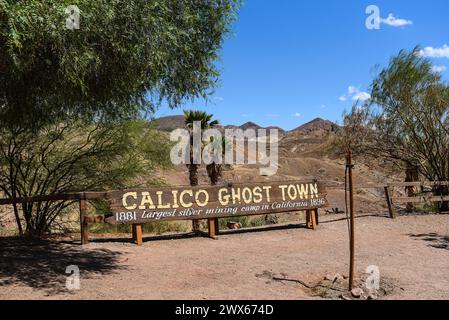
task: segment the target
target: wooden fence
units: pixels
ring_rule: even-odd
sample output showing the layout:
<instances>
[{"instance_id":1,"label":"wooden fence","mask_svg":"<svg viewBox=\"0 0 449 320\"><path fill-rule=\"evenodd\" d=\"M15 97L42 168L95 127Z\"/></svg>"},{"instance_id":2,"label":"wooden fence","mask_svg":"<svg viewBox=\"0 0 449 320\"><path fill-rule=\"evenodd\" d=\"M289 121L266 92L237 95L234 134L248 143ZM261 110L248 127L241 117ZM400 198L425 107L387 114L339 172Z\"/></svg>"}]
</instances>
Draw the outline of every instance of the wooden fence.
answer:
<instances>
[{"instance_id":1,"label":"wooden fence","mask_svg":"<svg viewBox=\"0 0 449 320\"><path fill-rule=\"evenodd\" d=\"M434 190L424 190L425 187L445 186L449 186L449 181L419 181L417 182L397 182L385 184L375 184L359 185L355 187L358 189L369 189L376 188L383 189L384 191L390 217L394 219L397 215L394 208L394 205L403 203L412 204L417 203L440 202L445 202L449 201L449 195L443 196L444 195L438 196L434 195ZM417 196L411 197L406 197L394 196L394 189L399 187L405 188L410 187L418 187L422 189L421 194ZM428 195L421 195L426 194Z\"/></svg>"},{"instance_id":2,"label":"wooden fence","mask_svg":"<svg viewBox=\"0 0 449 320\"><path fill-rule=\"evenodd\" d=\"M385 199L387 203L390 218L396 218L397 214L394 208L394 204L405 203L416 203L439 202L444 202L449 201L449 195L445 196L435 196L432 190L422 190L421 194L429 194L427 195L420 195L413 197L397 197L393 196L394 188L401 187L418 187L422 188L440 186L449 186L449 181L439 181L435 182L423 181L418 182L397 182L385 184L376 184L356 185L355 189L383 189L385 194ZM110 192L82 192L78 193L71 193L48 195L28 197L10 198L6 198L0 199L0 205L7 205L49 201L79 201L80 219L81 240L82 244L88 243L88 224L92 217L87 217L87 201L97 199L106 199L110 196ZM342 185L327 185L325 189L331 189L336 188L341 189Z\"/></svg>"},{"instance_id":3,"label":"wooden fence","mask_svg":"<svg viewBox=\"0 0 449 320\"><path fill-rule=\"evenodd\" d=\"M108 197L109 192L82 192L80 193L71 193L48 195L36 196L30 197L6 198L0 199L0 205L5 205L20 204L37 202L56 201L79 201L80 217L80 222L81 244L88 244L88 219L86 214L87 212L87 201L97 199L104 199Z\"/></svg>"}]
</instances>

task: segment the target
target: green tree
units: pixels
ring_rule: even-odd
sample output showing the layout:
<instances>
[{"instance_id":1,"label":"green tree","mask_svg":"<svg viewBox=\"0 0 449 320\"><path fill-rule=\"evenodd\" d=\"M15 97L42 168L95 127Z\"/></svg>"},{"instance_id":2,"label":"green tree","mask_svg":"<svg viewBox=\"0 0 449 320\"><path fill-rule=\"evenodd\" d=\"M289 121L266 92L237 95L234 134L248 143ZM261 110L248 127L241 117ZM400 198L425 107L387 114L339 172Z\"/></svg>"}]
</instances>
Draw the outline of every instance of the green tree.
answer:
<instances>
[{"instance_id":1,"label":"green tree","mask_svg":"<svg viewBox=\"0 0 449 320\"><path fill-rule=\"evenodd\" d=\"M355 106L345 117L345 136L343 140L357 152L366 154L378 159L384 159L391 162L406 172L408 180L417 178L417 173L431 181L449 181L449 86L442 81L441 75L432 71L431 61L421 55L418 47L411 52L402 51L396 56L392 58L388 66L380 72L374 80L371 87L371 100L361 106ZM449 195L448 186L437 186L434 190L435 194L442 195ZM442 211L449 211L448 202L441 202L438 207Z\"/></svg>"},{"instance_id":2,"label":"green tree","mask_svg":"<svg viewBox=\"0 0 449 320\"><path fill-rule=\"evenodd\" d=\"M0 129L0 189L10 198L57 194L69 192L98 191L140 186L152 178L151 174L157 166L167 166L169 162L169 139L151 128L144 121L132 121L115 124L91 124L80 121L73 122L47 126L34 134L27 130L12 132ZM67 201L39 201L21 204L25 230L23 231L18 205L13 208L19 232L32 236L41 236L49 231L56 219L66 212L73 202ZM146 174L146 179L140 178L138 182L136 177Z\"/></svg>"},{"instance_id":3,"label":"green tree","mask_svg":"<svg viewBox=\"0 0 449 320\"><path fill-rule=\"evenodd\" d=\"M194 122L199 122L201 125L201 129L204 130L214 127L219 124L219 120L212 120L213 115L203 111L195 110L184 110L185 123L190 133L190 163L186 165L188 169L189 175L189 181L191 186L198 186L198 169L201 165L194 163L194 155L193 138L193 128ZM193 220L192 227L195 232L199 229L199 220ZM209 168L208 172L212 169Z\"/></svg>"},{"instance_id":4,"label":"green tree","mask_svg":"<svg viewBox=\"0 0 449 320\"><path fill-rule=\"evenodd\" d=\"M157 152L150 152L153 146L146 144L149 153L143 156L142 143L129 150L133 140L125 129L128 121L152 112L164 100L172 108L199 97L207 98L215 88L219 74L215 63L224 40L236 15L240 3L236 0L213 0L203 1L181 0L32 0L26 1L0 0L0 89L1 189L11 198L27 196L112 187L132 176L153 157L157 157ZM54 219L64 208L66 203L49 210L50 203L24 204L27 233L45 233ZM68 5L76 5L80 11L80 28L73 30L66 28L67 10ZM133 150L139 150L139 155L133 158L129 156ZM18 209L15 205L16 220L21 227Z\"/></svg>"},{"instance_id":5,"label":"green tree","mask_svg":"<svg viewBox=\"0 0 449 320\"><path fill-rule=\"evenodd\" d=\"M212 114L208 114L204 111L192 110L184 110L185 123L190 133L190 141L191 145L190 150L190 163L186 165L189 171L189 181L191 186L198 186L198 169L200 165L194 163L193 154L193 126L194 122L200 122L202 131L207 129L212 128L219 124L219 120L212 120L213 116Z\"/></svg>"},{"instance_id":6,"label":"green tree","mask_svg":"<svg viewBox=\"0 0 449 320\"><path fill-rule=\"evenodd\" d=\"M64 121L69 117L95 118L104 117L113 118L133 116L143 111L152 112L154 107L162 101L167 101L170 107L179 106L184 100L208 96L215 87L219 74L215 64L224 38L230 32L230 25L234 21L239 4L238 0L213 0L203 1L181 0L34 0L26 1L0 0L0 125L9 124L37 127L50 121ZM80 11L80 28L73 30L66 29L66 8L70 5L76 5Z\"/></svg>"}]
</instances>

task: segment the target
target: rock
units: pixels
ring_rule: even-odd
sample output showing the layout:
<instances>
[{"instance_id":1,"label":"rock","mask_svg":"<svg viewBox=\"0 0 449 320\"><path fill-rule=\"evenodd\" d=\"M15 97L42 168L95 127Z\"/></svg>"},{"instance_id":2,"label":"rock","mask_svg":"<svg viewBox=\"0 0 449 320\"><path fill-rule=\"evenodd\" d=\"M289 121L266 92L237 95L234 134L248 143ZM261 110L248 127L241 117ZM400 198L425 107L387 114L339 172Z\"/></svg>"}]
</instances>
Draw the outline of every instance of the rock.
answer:
<instances>
[{"instance_id":1,"label":"rock","mask_svg":"<svg viewBox=\"0 0 449 320\"><path fill-rule=\"evenodd\" d=\"M341 275L337 273L335 275L335 281L338 282L344 281L345 278Z\"/></svg>"},{"instance_id":2,"label":"rock","mask_svg":"<svg viewBox=\"0 0 449 320\"><path fill-rule=\"evenodd\" d=\"M326 275L324 279L330 281L332 281L333 283L335 276L333 275L327 274L329 275Z\"/></svg>"},{"instance_id":3,"label":"rock","mask_svg":"<svg viewBox=\"0 0 449 320\"><path fill-rule=\"evenodd\" d=\"M324 279L333 282L331 283L343 281L344 279L345 278L341 275L337 273L333 275L326 275Z\"/></svg>"},{"instance_id":4,"label":"rock","mask_svg":"<svg viewBox=\"0 0 449 320\"><path fill-rule=\"evenodd\" d=\"M367 299L370 300L377 300L378 298L377 294L373 293L372 293L368 295Z\"/></svg>"},{"instance_id":5,"label":"rock","mask_svg":"<svg viewBox=\"0 0 449 320\"><path fill-rule=\"evenodd\" d=\"M350 300L352 299L348 296L344 294L341 294L340 297L341 299L346 300Z\"/></svg>"},{"instance_id":6,"label":"rock","mask_svg":"<svg viewBox=\"0 0 449 320\"><path fill-rule=\"evenodd\" d=\"M239 229L243 226L240 223L236 222L228 222L227 225L228 228L231 229Z\"/></svg>"},{"instance_id":7,"label":"rock","mask_svg":"<svg viewBox=\"0 0 449 320\"><path fill-rule=\"evenodd\" d=\"M360 288L355 288L351 290L351 295L356 298L360 298L363 294L363 290Z\"/></svg>"}]
</instances>

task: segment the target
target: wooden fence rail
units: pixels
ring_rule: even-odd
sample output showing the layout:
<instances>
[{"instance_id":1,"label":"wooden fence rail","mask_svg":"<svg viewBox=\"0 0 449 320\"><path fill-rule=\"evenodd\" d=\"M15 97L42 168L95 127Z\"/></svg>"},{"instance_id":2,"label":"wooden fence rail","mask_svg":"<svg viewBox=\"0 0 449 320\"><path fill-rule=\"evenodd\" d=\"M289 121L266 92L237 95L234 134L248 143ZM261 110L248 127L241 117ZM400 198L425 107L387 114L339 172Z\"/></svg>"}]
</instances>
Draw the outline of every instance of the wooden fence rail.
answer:
<instances>
[{"instance_id":1,"label":"wooden fence rail","mask_svg":"<svg viewBox=\"0 0 449 320\"><path fill-rule=\"evenodd\" d=\"M445 186L449 186L449 181L418 181L416 182L395 182L386 184L374 184L360 185L355 187L359 189L379 188L383 188L384 190L389 212L390 217L394 219L396 215L393 205L399 203L409 203L407 204L416 203L439 202L444 202L449 201L449 196L436 196L436 195L408 197L393 197L393 187L426 187ZM431 191L427 191L430 193Z\"/></svg>"},{"instance_id":2,"label":"wooden fence rail","mask_svg":"<svg viewBox=\"0 0 449 320\"><path fill-rule=\"evenodd\" d=\"M56 201L65 201L79 204L81 243L88 244L88 223L96 223L125 224L132 225L133 238L138 245L142 244L142 223L175 220L190 220L207 219L209 227L209 237L215 239L218 229L218 219L222 218L302 211L306 212L307 226L311 229L315 229L318 222L318 209L328 205L322 184L315 179L309 179L302 181L289 181L249 184L230 184L221 186L167 187L109 191L105 192L81 192L0 199L0 205L22 204L23 208L26 204ZM106 199L109 203L109 210L110 216L87 216L87 202L94 199Z\"/></svg>"},{"instance_id":3,"label":"wooden fence rail","mask_svg":"<svg viewBox=\"0 0 449 320\"><path fill-rule=\"evenodd\" d=\"M107 197L111 192L82 192L78 193L70 193L60 194L46 195L26 197L8 198L4 198L0 199L0 205L7 205L25 203L39 202L54 201L62 201L79 200L83 199L87 200L100 199L108 198Z\"/></svg>"},{"instance_id":4,"label":"wooden fence rail","mask_svg":"<svg viewBox=\"0 0 449 320\"><path fill-rule=\"evenodd\" d=\"M80 224L81 242L83 245L88 243L88 228L87 205L87 200L101 199L105 199L109 197L110 192L81 192L77 193L71 193L48 195L44 195L28 197L6 198L0 199L0 205L5 205L20 204L37 202L56 201L79 201L80 219Z\"/></svg>"},{"instance_id":5,"label":"wooden fence rail","mask_svg":"<svg viewBox=\"0 0 449 320\"><path fill-rule=\"evenodd\" d=\"M0 199L0 205L22 204L26 203L52 201L79 201L80 216L81 238L82 244L86 244L88 240L87 228L89 220L86 214L87 208L87 201L97 199L109 199L117 191L109 192L80 192L60 194L46 195L26 197L10 198L4 198ZM421 195L414 197L393 197L393 187L422 187L449 186L449 181L420 181L418 182L396 182L384 184L368 184L355 186L356 189L369 189L374 188L383 189L385 194L385 198L387 202L390 218L396 218L396 213L394 208L394 204L401 203L414 203L437 202L444 202L449 201L449 195L445 196L432 195L426 196ZM333 183L329 185L324 184L326 189L341 189L345 185ZM133 230L133 234L139 234L141 230Z\"/></svg>"},{"instance_id":6,"label":"wooden fence rail","mask_svg":"<svg viewBox=\"0 0 449 320\"><path fill-rule=\"evenodd\" d=\"M396 213L394 208L394 204L405 203L415 203L438 202L444 202L449 201L449 196L439 196L433 195L424 196L422 195L414 197L394 197L393 192L395 187L426 187L445 186L449 186L449 181L417 181L415 182L393 182L385 184L375 184L377 183L355 185L355 189L381 189L384 191L389 213L390 218L396 218ZM328 181L325 185L327 190L337 189L341 189L345 187L343 183L337 183ZM428 191L429 193L432 191Z\"/></svg>"}]
</instances>

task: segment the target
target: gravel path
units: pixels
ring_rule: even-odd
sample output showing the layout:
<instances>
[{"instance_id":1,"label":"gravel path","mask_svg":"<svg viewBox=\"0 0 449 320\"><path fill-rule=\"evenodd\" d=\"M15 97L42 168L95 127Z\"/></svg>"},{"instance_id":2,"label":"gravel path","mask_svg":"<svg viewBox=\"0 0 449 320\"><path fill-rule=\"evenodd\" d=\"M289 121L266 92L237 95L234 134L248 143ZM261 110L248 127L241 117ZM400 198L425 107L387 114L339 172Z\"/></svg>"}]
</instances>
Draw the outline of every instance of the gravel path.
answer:
<instances>
[{"instance_id":1,"label":"gravel path","mask_svg":"<svg viewBox=\"0 0 449 320\"><path fill-rule=\"evenodd\" d=\"M235 232L222 235L216 241L205 238L184 236L162 238L157 240L146 238L143 247L138 247L129 243L127 239L99 239L84 247L65 241L55 241L32 243L9 239L0 239L0 299L311 299L306 290L300 283L273 280L271 275L300 280L309 283L316 283L328 274L338 273L347 275L349 253L347 227L344 215L323 216L316 231L306 230L302 224L291 227L265 228L263 232ZM394 221L384 217L374 216L359 217L356 221L356 269L361 277L368 265L379 266L381 278L394 284L394 290L386 299L449 299L449 215L403 216ZM66 281L65 268L69 265L78 265L81 272L81 290L69 291L65 288Z\"/></svg>"}]
</instances>

